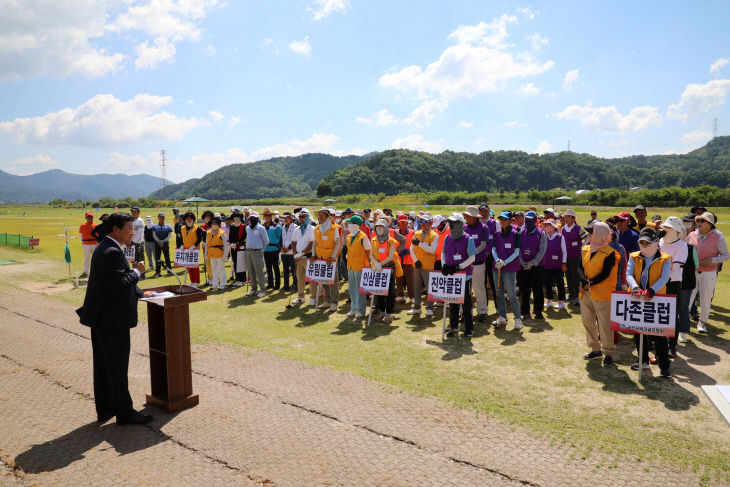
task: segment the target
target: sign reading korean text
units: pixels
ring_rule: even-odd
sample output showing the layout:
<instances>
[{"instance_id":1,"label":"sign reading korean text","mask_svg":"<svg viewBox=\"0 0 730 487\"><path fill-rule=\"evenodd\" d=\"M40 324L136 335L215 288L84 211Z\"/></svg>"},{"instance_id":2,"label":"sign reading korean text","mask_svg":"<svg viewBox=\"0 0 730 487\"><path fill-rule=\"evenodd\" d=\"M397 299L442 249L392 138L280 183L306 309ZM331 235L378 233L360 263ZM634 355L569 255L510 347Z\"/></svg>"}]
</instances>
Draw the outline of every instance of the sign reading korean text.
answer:
<instances>
[{"instance_id":1,"label":"sign reading korean text","mask_svg":"<svg viewBox=\"0 0 730 487\"><path fill-rule=\"evenodd\" d=\"M200 250L175 249L175 254L174 263L179 266L184 267L198 267L200 260Z\"/></svg>"},{"instance_id":2,"label":"sign reading korean text","mask_svg":"<svg viewBox=\"0 0 730 487\"><path fill-rule=\"evenodd\" d=\"M433 271L429 273L428 296L428 301L440 301L446 303L450 303L463 304L466 284L466 280L467 276L465 272L459 272L452 275L445 276L439 271Z\"/></svg>"},{"instance_id":3,"label":"sign reading korean text","mask_svg":"<svg viewBox=\"0 0 730 487\"><path fill-rule=\"evenodd\" d=\"M675 336L676 297L672 295L657 294L650 300L633 298L629 292L612 292L611 305L611 314L610 323L612 331L617 331L671 337Z\"/></svg>"},{"instance_id":4,"label":"sign reading korean text","mask_svg":"<svg viewBox=\"0 0 730 487\"><path fill-rule=\"evenodd\" d=\"M306 269L305 281L307 282L328 285L334 285L335 263L328 265L325 260L315 260L313 263L309 262Z\"/></svg>"},{"instance_id":5,"label":"sign reading korean text","mask_svg":"<svg viewBox=\"0 0 730 487\"><path fill-rule=\"evenodd\" d=\"M31 238L30 240L29 238L28 245L31 247L39 246L39 239L37 238Z\"/></svg>"},{"instance_id":6,"label":"sign reading korean text","mask_svg":"<svg viewBox=\"0 0 730 487\"><path fill-rule=\"evenodd\" d=\"M363 268L362 270L359 293L387 296L389 289L389 285L392 269L390 268L383 268L381 272L377 273L370 268Z\"/></svg>"},{"instance_id":7,"label":"sign reading korean text","mask_svg":"<svg viewBox=\"0 0 730 487\"><path fill-rule=\"evenodd\" d=\"M129 245L131 246L125 246L123 250L126 260L130 262L134 262L135 260L135 253L136 249L134 245Z\"/></svg>"}]
</instances>

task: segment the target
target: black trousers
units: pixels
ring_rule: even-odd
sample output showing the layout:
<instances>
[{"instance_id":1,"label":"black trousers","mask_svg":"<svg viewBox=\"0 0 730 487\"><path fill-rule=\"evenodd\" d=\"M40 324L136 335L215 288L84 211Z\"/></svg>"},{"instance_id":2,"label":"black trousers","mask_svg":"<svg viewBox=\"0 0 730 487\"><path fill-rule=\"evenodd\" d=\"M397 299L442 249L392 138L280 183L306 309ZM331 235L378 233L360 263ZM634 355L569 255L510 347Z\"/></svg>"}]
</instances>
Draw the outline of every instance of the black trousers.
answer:
<instances>
[{"instance_id":1,"label":"black trousers","mask_svg":"<svg viewBox=\"0 0 730 487\"><path fill-rule=\"evenodd\" d=\"M375 307L378 310L389 314L393 314L395 306L395 280L394 276L395 272L395 268L391 268L392 270L390 275L388 295L386 296L376 296Z\"/></svg>"},{"instance_id":2,"label":"black trousers","mask_svg":"<svg viewBox=\"0 0 730 487\"><path fill-rule=\"evenodd\" d=\"M520 292L521 315L530 315L530 296L532 293L533 303L533 311L536 316L541 316L543 312L544 300L543 286L544 280L544 268L540 265L527 270L523 269L518 271L517 276L517 282Z\"/></svg>"},{"instance_id":3,"label":"black trousers","mask_svg":"<svg viewBox=\"0 0 730 487\"><path fill-rule=\"evenodd\" d=\"M497 289L494 280L493 272L492 271L494 262L494 258L492 254L488 253L486 257L485 264L486 265L485 272L485 287L488 282L491 287L492 292L493 302L497 303Z\"/></svg>"},{"instance_id":4,"label":"black trousers","mask_svg":"<svg viewBox=\"0 0 730 487\"><path fill-rule=\"evenodd\" d=\"M668 345L672 348L676 348L678 342L677 339L677 331L679 327L680 319L679 300L679 296L682 286L681 281L669 281L666 286L666 294L676 295L677 297L676 302L677 300L675 323L675 337L668 337Z\"/></svg>"},{"instance_id":5,"label":"black trousers","mask_svg":"<svg viewBox=\"0 0 730 487\"><path fill-rule=\"evenodd\" d=\"M145 245L144 240L143 242L134 244L135 248L135 261L133 262L143 262L145 261L144 254L145 248L144 250Z\"/></svg>"},{"instance_id":6,"label":"black trousers","mask_svg":"<svg viewBox=\"0 0 730 487\"><path fill-rule=\"evenodd\" d=\"M161 272L161 254L164 254L166 264L168 268L171 268L170 254L169 249L169 242L165 242L161 248L158 243L155 247L156 272L159 273Z\"/></svg>"},{"instance_id":7,"label":"black trousers","mask_svg":"<svg viewBox=\"0 0 730 487\"><path fill-rule=\"evenodd\" d=\"M237 267L238 257L238 251L232 249L231 252L232 263L235 275L235 280L239 282L245 283L246 279L246 272L236 272L235 270Z\"/></svg>"},{"instance_id":8,"label":"black trousers","mask_svg":"<svg viewBox=\"0 0 730 487\"><path fill-rule=\"evenodd\" d=\"M264 251L264 258L266 269L268 284L267 286L279 288L281 279L279 264L279 250L273 251Z\"/></svg>"},{"instance_id":9,"label":"black trousers","mask_svg":"<svg viewBox=\"0 0 730 487\"><path fill-rule=\"evenodd\" d=\"M464 330L465 335L473 332L472 299L471 293L472 287L471 279L466 281L464 302L462 305L456 304L449 304L450 330L458 330L458 323L460 306L463 310Z\"/></svg>"},{"instance_id":10,"label":"black trousers","mask_svg":"<svg viewBox=\"0 0 730 487\"><path fill-rule=\"evenodd\" d=\"M571 300L577 299L579 294L578 268L579 264L579 258L567 258L566 265L567 265L567 269L565 273L567 283L569 298Z\"/></svg>"},{"instance_id":11,"label":"black trousers","mask_svg":"<svg viewBox=\"0 0 730 487\"><path fill-rule=\"evenodd\" d=\"M668 355L668 342L667 337L661 336L650 336L655 346L655 351L658 363L661 371L668 371L670 363ZM644 363L649 363L649 358L648 354L649 350L649 338L647 335L635 334L634 339L638 354L639 346L639 341L642 337L644 341L643 348L643 356L640 361Z\"/></svg>"},{"instance_id":12,"label":"black trousers","mask_svg":"<svg viewBox=\"0 0 730 487\"><path fill-rule=\"evenodd\" d=\"M283 279L284 287L289 288L289 279L291 274L292 280L292 287L297 288L296 265L293 254L281 254L281 258L283 269Z\"/></svg>"},{"instance_id":13,"label":"black trousers","mask_svg":"<svg viewBox=\"0 0 730 487\"><path fill-rule=\"evenodd\" d=\"M565 288L563 278L563 273L561 269L544 269L543 276L544 274L544 284L546 296L548 300L553 300L554 294L552 287L554 283L557 287L558 299L560 301L565 301Z\"/></svg>"},{"instance_id":14,"label":"black trousers","mask_svg":"<svg viewBox=\"0 0 730 487\"><path fill-rule=\"evenodd\" d=\"M91 331L91 337L93 357L93 379L95 403L98 416L108 411L113 411L119 419L128 417L132 410L132 402L128 388L128 369L130 349L130 333L129 329L110 332L103 332L92 326Z\"/></svg>"}]
</instances>

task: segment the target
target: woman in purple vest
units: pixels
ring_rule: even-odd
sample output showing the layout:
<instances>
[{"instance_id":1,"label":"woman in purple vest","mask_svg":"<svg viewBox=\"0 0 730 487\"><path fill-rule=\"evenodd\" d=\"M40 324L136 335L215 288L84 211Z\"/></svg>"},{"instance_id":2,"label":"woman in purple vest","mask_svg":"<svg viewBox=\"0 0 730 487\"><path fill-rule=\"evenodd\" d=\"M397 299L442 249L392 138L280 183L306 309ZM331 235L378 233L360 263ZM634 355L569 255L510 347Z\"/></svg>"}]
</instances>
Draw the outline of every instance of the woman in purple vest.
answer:
<instances>
[{"instance_id":1,"label":"woman in purple vest","mask_svg":"<svg viewBox=\"0 0 730 487\"><path fill-rule=\"evenodd\" d=\"M493 274L497 287L497 302L498 318L492 323L497 328L507 324L506 302L504 297L505 289L509 297L511 306L514 316L514 329L522 329L521 309L516 290L516 273L521 267L519 257L521 245L520 229L512 225L512 212L504 211L499 216L499 223L500 227L493 237L493 243L492 254L494 259Z\"/></svg>"},{"instance_id":2,"label":"woman in purple vest","mask_svg":"<svg viewBox=\"0 0 730 487\"><path fill-rule=\"evenodd\" d=\"M581 249L586 238L587 233L576 221L576 214L574 210L570 209L564 213L565 225L560 229L564 239L567 253L567 269L565 272L569 294L568 298L570 303L576 305L580 304L578 296L579 287L578 276L578 265L581 258Z\"/></svg>"},{"instance_id":3,"label":"woman in purple vest","mask_svg":"<svg viewBox=\"0 0 730 487\"><path fill-rule=\"evenodd\" d=\"M522 317L529 319L530 315L530 295L532 294L535 319L542 320L543 316L544 295L543 291L544 273L542 261L547 245L547 237L537 224L537 212L528 210L525 214L525 227L521 232L521 247L519 260L522 268L518 271L517 280L520 291L521 313Z\"/></svg>"},{"instance_id":4,"label":"woman in purple vest","mask_svg":"<svg viewBox=\"0 0 730 487\"><path fill-rule=\"evenodd\" d=\"M464 337L472 337L474 332L473 325L471 292L471 280L473 269L472 265L476 256L476 246L473 239L465 235L464 231L465 219L460 213L454 213L446 220L450 227L451 233L445 239L442 254L442 266L441 271L443 275L449 275L461 271L465 271L467 275L466 285L464 292L464 302L462 306L464 323ZM448 305L450 310L450 322L447 336L454 336L458 331L459 305Z\"/></svg>"},{"instance_id":5,"label":"woman in purple vest","mask_svg":"<svg viewBox=\"0 0 730 487\"><path fill-rule=\"evenodd\" d=\"M564 238L557 230L557 225L554 219L548 219L543 222L542 227L547 236L547 245L545 254L542 261L544 269L544 283L547 300L544 306L546 308L553 306L553 301L554 295L552 286L556 284L558 293L558 302L554 305L555 309L564 309L565 293L562 276L566 269L567 252Z\"/></svg>"}]
</instances>

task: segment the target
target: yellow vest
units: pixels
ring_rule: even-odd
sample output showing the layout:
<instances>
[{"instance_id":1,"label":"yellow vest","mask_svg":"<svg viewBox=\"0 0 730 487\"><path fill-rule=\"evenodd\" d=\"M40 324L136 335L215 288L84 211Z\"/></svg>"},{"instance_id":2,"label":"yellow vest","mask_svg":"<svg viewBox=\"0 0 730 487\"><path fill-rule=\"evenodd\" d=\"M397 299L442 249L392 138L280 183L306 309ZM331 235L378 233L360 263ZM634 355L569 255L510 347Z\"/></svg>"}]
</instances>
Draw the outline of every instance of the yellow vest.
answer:
<instances>
[{"instance_id":1,"label":"yellow vest","mask_svg":"<svg viewBox=\"0 0 730 487\"><path fill-rule=\"evenodd\" d=\"M369 266L369 261L367 253L363 246L363 241L368 237L361 231L353 237L348 235L347 239L347 245L348 249L347 256L347 269L355 271L361 271L363 267Z\"/></svg>"},{"instance_id":2,"label":"yellow vest","mask_svg":"<svg viewBox=\"0 0 730 487\"><path fill-rule=\"evenodd\" d=\"M316 257L321 259L336 258L337 254L336 253L333 257L332 252L335 246L335 238L336 232L339 232L339 226L335 224L331 224L329 229L328 229L323 236L319 225L315 228L314 233L316 244Z\"/></svg>"},{"instance_id":3,"label":"yellow vest","mask_svg":"<svg viewBox=\"0 0 730 487\"><path fill-rule=\"evenodd\" d=\"M207 238L206 242L208 249L208 254L209 258L222 258L224 251L224 246L222 237L225 232L220 228L215 235L211 229L207 233Z\"/></svg>"},{"instance_id":4,"label":"yellow vest","mask_svg":"<svg viewBox=\"0 0 730 487\"><path fill-rule=\"evenodd\" d=\"M658 231L659 229L655 223L651 221L647 220L646 226L643 228L652 228ZM638 233L641 231L638 225L638 221L636 226L630 227Z\"/></svg>"},{"instance_id":5,"label":"yellow vest","mask_svg":"<svg viewBox=\"0 0 730 487\"><path fill-rule=\"evenodd\" d=\"M433 270L435 265L436 255L432 253L429 253L417 246L412 247L417 258L422 264L422 269ZM428 244L432 243L434 239L438 236L433 230L429 232L426 237L423 237L423 230L419 230L414 233L414 238Z\"/></svg>"},{"instance_id":6,"label":"yellow vest","mask_svg":"<svg viewBox=\"0 0 730 487\"><path fill-rule=\"evenodd\" d=\"M595 277L602 271L604 260L613 253L615 257L615 263L609 276L601 282L590 286L590 294L593 299L597 301L610 301L612 292L616 289L618 270L618 264L620 261L620 255L613 249L609 246L605 246L598 250L595 255L591 258L590 244L582 247L582 263L586 279L590 280ZM582 289L579 296L584 295Z\"/></svg>"},{"instance_id":7,"label":"yellow vest","mask_svg":"<svg viewBox=\"0 0 730 487\"><path fill-rule=\"evenodd\" d=\"M194 245L197 240L198 236L198 231L199 226L195 225L189 229L186 224L181 227L181 232L182 236L183 246L187 249Z\"/></svg>"},{"instance_id":8,"label":"yellow vest","mask_svg":"<svg viewBox=\"0 0 730 487\"><path fill-rule=\"evenodd\" d=\"M651 287L661 276L662 268L667 261L671 261L671 256L664 253L660 253L660 257L654 260L650 265L647 288ZM642 273L643 273L644 260L639 250L630 254L630 258L634 259L634 278L637 284L640 283ZM666 294L666 286L657 291L657 294Z\"/></svg>"},{"instance_id":9,"label":"yellow vest","mask_svg":"<svg viewBox=\"0 0 730 487\"><path fill-rule=\"evenodd\" d=\"M387 241L381 244L376 235L376 237L371 238L371 251L374 255L377 261L381 262L389 256L390 246L397 248L398 242L395 238L389 237ZM399 257L397 252L394 252L394 256L393 261L395 269L395 276L399 277L403 276L403 271ZM385 251L380 252L381 247Z\"/></svg>"}]
</instances>

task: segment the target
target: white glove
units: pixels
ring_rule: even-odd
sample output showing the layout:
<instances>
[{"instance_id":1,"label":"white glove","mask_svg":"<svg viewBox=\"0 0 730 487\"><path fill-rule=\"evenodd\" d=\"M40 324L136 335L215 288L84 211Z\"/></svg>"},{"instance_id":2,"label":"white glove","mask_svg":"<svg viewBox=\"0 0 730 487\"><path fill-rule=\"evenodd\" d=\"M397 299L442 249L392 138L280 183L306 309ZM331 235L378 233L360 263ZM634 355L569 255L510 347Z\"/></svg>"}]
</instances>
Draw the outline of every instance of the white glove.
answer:
<instances>
[{"instance_id":1,"label":"white glove","mask_svg":"<svg viewBox=\"0 0 730 487\"><path fill-rule=\"evenodd\" d=\"M463 270L464 269L467 267L464 262L463 262L458 265L459 269Z\"/></svg>"},{"instance_id":2,"label":"white glove","mask_svg":"<svg viewBox=\"0 0 730 487\"><path fill-rule=\"evenodd\" d=\"M372 270L377 273L383 272L382 271L382 266L379 262L375 262L372 266Z\"/></svg>"},{"instance_id":3,"label":"white glove","mask_svg":"<svg viewBox=\"0 0 730 487\"><path fill-rule=\"evenodd\" d=\"M294 255L295 260L296 259L298 259L302 257L302 252L300 252Z\"/></svg>"},{"instance_id":4,"label":"white glove","mask_svg":"<svg viewBox=\"0 0 730 487\"><path fill-rule=\"evenodd\" d=\"M506 264L502 259L498 259L495 263L495 267L498 269L500 269L506 265Z\"/></svg>"}]
</instances>

